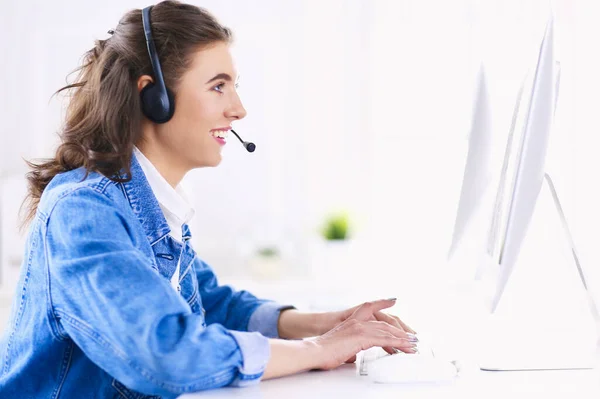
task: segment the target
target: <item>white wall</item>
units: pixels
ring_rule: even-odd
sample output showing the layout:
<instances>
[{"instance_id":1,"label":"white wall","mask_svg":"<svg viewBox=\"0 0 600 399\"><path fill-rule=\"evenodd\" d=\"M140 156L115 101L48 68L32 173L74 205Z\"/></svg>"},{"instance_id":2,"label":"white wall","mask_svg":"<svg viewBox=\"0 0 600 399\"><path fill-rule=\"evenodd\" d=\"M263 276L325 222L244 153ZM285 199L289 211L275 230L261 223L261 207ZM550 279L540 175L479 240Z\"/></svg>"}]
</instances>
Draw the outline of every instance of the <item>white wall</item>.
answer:
<instances>
[{"instance_id":1,"label":"white wall","mask_svg":"<svg viewBox=\"0 0 600 399\"><path fill-rule=\"evenodd\" d=\"M350 209L359 224L358 236L370 255L369 269L375 275L395 276L390 281L425 278L438 268L448 247L461 181L476 70L482 59L489 71L496 129L506 132L520 79L534 62L545 23L548 1L444 1L352 0L304 1L295 0L227 1L200 1L237 35L234 50L241 78L240 92L249 116L238 124L237 132L257 144L257 151L250 155L233 142L227 147L223 164L216 169L194 171L186 178L197 212L193 227L195 247L220 273L239 275L245 266L243 255L257 242L276 241L290 249L296 270L306 269L318 225L328 210ZM148 5L141 1L87 2L64 0L49 2L3 2L0 16L3 60L0 64L2 91L2 113L0 169L4 175L22 173L20 157L50 156L60 121L60 100L47 101L96 38L103 38L127 9ZM583 263L598 266L600 257L595 248L600 212L596 180L598 132L598 33L596 21L600 13L594 1L553 0L556 22L556 53L562 64L562 87L548 157L548 169L553 174L581 252ZM2 192L2 200L14 205L21 200ZM7 248L18 248L9 232Z\"/></svg>"}]
</instances>

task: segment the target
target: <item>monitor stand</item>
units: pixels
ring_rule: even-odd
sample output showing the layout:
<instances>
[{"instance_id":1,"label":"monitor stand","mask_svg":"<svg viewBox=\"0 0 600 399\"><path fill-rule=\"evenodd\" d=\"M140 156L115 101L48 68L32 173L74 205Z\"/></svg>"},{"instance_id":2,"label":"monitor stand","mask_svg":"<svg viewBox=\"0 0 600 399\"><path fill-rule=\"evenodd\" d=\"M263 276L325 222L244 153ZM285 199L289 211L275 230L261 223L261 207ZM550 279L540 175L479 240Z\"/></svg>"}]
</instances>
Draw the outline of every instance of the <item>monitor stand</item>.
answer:
<instances>
[{"instance_id":1,"label":"monitor stand","mask_svg":"<svg viewBox=\"0 0 600 399\"><path fill-rule=\"evenodd\" d=\"M564 249L560 255L555 254L560 245L550 245L532 252L530 258L521 263L521 252L513 274L506 287L496 312L490 313L489 301L482 317L481 329L475 333L479 338L478 365L481 370L490 371L547 370L571 370L600 368L600 315L581 264L561 205L550 175L545 174L545 179L568 242L568 248L564 244L564 237L556 237ZM489 264L484 267L488 272L481 282L485 295L495 291L485 284L485 280L494 285L499 266L492 258L486 254ZM541 220L542 226L532 230L536 216L534 213L527 236L548 233L550 223L547 218ZM553 268L554 264L561 263L561 254L567 263L571 257L574 262L578 275L563 267ZM551 203L546 203L548 211L552 208ZM565 295L574 292L578 295ZM580 283L586 292L582 292ZM527 242L526 235L523 248ZM538 198L537 209L541 198ZM559 232L560 228L553 229Z\"/></svg>"}]
</instances>

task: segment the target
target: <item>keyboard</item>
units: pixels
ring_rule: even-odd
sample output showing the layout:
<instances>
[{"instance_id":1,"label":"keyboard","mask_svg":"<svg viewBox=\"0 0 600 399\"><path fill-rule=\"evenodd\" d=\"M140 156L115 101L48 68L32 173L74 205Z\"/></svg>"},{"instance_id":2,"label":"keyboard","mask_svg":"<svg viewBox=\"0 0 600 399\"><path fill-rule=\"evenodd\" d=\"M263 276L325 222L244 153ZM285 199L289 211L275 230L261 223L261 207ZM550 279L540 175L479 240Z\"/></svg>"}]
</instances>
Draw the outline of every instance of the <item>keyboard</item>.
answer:
<instances>
[{"instance_id":1,"label":"keyboard","mask_svg":"<svg viewBox=\"0 0 600 399\"><path fill-rule=\"evenodd\" d=\"M369 364L375 360L379 359L386 356L391 356L380 347L374 347L362 352L362 355L359 360L359 375L364 376L368 376L368 368Z\"/></svg>"},{"instance_id":2,"label":"keyboard","mask_svg":"<svg viewBox=\"0 0 600 399\"><path fill-rule=\"evenodd\" d=\"M458 361L449 361L438 355L428 346L419 341L417 345L417 353L411 354L400 352L390 355L381 348L372 348L363 352L358 365L358 375L367 377L373 383L406 384L431 383L437 384L442 383L452 383L460 372L461 367Z\"/></svg>"},{"instance_id":3,"label":"keyboard","mask_svg":"<svg viewBox=\"0 0 600 399\"><path fill-rule=\"evenodd\" d=\"M358 363L359 375L364 376L369 376L369 364L374 361L387 356L411 356L414 354L408 354L403 352L399 352L393 355L388 354L383 348L379 347L373 347L369 349L364 351L363 351ZM420 340L417 344L417 350L416 354L428 356L435 357L435 352L430 346Z\"/></svg>"}]
</instances>

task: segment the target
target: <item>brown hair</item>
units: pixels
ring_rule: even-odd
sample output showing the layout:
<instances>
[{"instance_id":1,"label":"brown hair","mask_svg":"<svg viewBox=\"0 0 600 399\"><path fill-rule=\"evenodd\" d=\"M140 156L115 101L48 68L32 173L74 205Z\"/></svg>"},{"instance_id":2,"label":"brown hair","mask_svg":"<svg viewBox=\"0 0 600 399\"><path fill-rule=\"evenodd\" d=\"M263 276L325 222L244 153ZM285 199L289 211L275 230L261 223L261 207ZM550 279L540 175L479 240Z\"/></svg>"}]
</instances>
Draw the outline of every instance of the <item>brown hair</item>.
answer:
<instances>
[{"instance_id":1,"label":"brown hair","mask_svg":"<svg viewBox=\"0 0 600 399\"><path fill-rule=\"evenodd\" d=\"M134 144L140 139L143 116L137 86L137 79L143 75L153 75L142 24L142 10L136 9L126 13L107 40L95 40L95 47L86 52L81 66L73 72L78 72L75 82L58 90L55 94L66 91L71 94L64 123L60 133L61 142L53 158L27 163L31 170L27 175L28 185L28 194L23 203L26 209L23 228L34 218L43 190L57 174L82 167L88 172L96 171L115 181L126 181L130 179L130 163ZM232 33L204 9L175 1L165 1L155 5L151 11L152 32L166 85L175 93L180 78L190 65L193 53L217 42L232 42Z\"/></svg>"}]
</instances>

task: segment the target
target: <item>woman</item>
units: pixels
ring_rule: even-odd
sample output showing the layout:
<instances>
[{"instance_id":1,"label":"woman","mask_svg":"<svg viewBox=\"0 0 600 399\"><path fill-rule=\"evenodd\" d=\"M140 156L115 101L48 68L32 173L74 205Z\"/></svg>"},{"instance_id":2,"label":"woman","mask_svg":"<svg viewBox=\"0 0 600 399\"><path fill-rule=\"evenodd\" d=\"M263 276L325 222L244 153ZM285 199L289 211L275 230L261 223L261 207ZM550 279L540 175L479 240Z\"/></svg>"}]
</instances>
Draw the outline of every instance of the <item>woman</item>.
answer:
<instances>
[{"instance_id":1,"label":"woman","mask_svg":"<svg viewBox=\"0 0 600 399\"><path fill-rule=\"evenodd\" d=\"M107 40L99 40L87 56L76 83L61 89L72 91L60 145L53 159L29 166L29 230L22 272L8 327L1 343L0 397L7 398L175 397L179 394L229 385L244 386L310 369L331 369L354 359L357 352L374 346L414 353L415 333L398 319L380 312L394 304L393 300L376 301L338 312L310 314L219 285L210 267L197 257L190 244L189 220L194 213L178 185L186 173L195 168L217 166L221 160L221 150L231 123L246 115L235 88L236 74L229 51L232 33L201 8L167 0L149 9L128 11Z\"/></svg>"}]
</instances>

